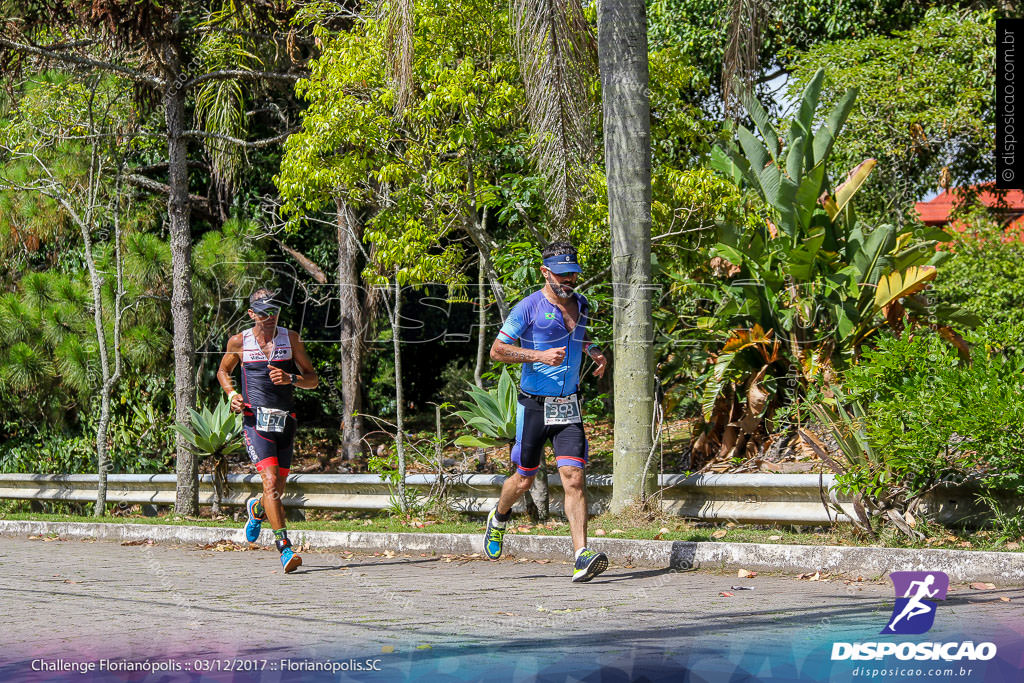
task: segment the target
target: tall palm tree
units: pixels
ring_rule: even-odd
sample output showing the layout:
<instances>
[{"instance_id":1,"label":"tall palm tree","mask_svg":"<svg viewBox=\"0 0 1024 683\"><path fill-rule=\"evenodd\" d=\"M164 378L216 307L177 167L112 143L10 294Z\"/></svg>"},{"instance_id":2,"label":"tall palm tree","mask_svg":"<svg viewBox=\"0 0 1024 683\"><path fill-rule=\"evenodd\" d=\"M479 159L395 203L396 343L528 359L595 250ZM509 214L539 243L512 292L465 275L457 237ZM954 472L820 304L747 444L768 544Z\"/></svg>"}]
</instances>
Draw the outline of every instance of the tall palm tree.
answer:
<instances>
[{"instance_id":1,"label":"tall palm tree","mask_svg":"<svg viewBox=\"0 0 1024 683\"><path fill-rule=\"evenodd\" d=\"M651 170L649 80L645 0L603 0L600 7L598 44L603 98L605 155L612 250L615 349L614 376L615 403L612 510L617 511L643 496L645 465L653 449L651 427L653 412L653 328L651 294Z\"/></svg>"}]
</instances>

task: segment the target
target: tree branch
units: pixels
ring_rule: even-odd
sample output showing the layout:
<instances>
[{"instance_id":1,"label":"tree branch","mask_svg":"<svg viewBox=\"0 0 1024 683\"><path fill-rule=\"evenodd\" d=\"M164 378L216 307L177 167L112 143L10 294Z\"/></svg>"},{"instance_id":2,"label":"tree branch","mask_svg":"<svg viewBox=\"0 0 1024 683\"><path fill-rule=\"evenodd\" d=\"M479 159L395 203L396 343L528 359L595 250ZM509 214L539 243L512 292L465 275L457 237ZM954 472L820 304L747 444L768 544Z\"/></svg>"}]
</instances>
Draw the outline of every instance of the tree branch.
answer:
<instances>
[{"instance_id":1,"label":"tree branch","mask_svg":"<svg viewBox=\"0 0 1024 683\"><path fill-rule=\"evenodd\" d=\"M124 179L128 184L165 195L169 195L171 190L169 186L141 175L133 174L125 174ZM207 199L198 195L189 195L189 202L195 205L203 206L207 203Z\"/></svg>"},{"instance_id":2,"label":"tree branch","mask_svg":"<svg viewBox=\"0 0 1024 683\"><path fill-rule=\"evenodd\" d=\"M761 75L757 80L758 83L763 83L771 81L775 79L788 73L787 69L783 67L779 67L773 72Z\"/></svg>"},{"instance_id":3,"label":"tree branch","mask_svg":"<svg viewBox=\"0 0 1024 683\"><path fill-rule=\"evenodd\" d=\"M297 74L289 74L277 72L271 72L248 70L220 70L200 75L186 82L183 87L188 89L207 81L216 80L244 79L255 80L265 79L270 80L280 80L294 82L300 79L307 77L309 73Z\"/></svg>"},{"instance_id":4,"label":"tree branch","mask_svg":"<svg viewBox=\"0 0 1024 683\"><path fill-rule=\"evenodd\" d=\"M274 242L285 252L295 259L314 280L320 284L327 284L327 278L322 269L315 263L307 257L298 251L286 245L279 239L274 239Z\"/></svg>"},{"instance_id":5,"label":"tree branch","mask_svg":"<svg viewBox=\"0 0 1024 683\"><path fill-rule=\"evenodd\" d=\"M247 148L257 148L269 146L284 141L290 135L302 129L300 127L296 127L285 132L277 136L251 142L223 134L197 130L191 130L183 133L181 137L204 138L209 138L227 141L233 144Z\"/></svg>"},{"instance_id":6,"label":"tree branch","mask_svg":"<svg viewBox=\"0 0 1024 683\"><path fill-rule=\"evenodd\" d=\"M0 46L25 54L30 54L67 63L95 67L127 76L133 80L146 83L162 89L166 83L163 79L124 67L109 63L69 54L57 52L47 48L42 48L30 45L18 43L4 38L0 38Z\"/></svg>"}]
</instances>

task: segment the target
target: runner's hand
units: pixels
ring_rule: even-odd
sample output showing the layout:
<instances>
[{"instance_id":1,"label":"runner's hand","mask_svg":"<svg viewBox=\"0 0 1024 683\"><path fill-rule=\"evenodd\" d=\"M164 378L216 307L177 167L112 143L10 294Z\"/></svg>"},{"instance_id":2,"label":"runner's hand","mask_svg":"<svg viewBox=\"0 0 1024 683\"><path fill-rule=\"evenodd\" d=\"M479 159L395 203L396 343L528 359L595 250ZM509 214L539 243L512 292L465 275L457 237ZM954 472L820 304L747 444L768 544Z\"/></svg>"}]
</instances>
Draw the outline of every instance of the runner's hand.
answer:
<instances>
[{"instance_id":1,"label":"runner's hand","mask_svg":"<svg viewBox=\"0 0 1024 683\"><path fill-rule=\"evenodd\" d=\"M269 376L274 385L287 385L291 384L290 374L275 366L270 366L269 371Z\"/></svg>"},{"instance_id":2,"label":"runner's hand","mask_svg":"<svg viewBox=\"0 0 1024 683\"><path fill-rule=\"evenodd\" d=\"M538 362L551 366L556 366L561 365L566 355L567 347L560 347L558 348L553 348L540 352Z\"/></svg>"},{"instance_id":3,"label":"runner's hand","mask_svg":"<svg viewBox=\"0 0 1024 683\"><path fill-rule=\"evenodd\" d=\"M235 393L232 397L230 403L230 411L237 413L242 413L244 405L244 401L243 396L239 393Z\"/></svg>"},{"instance_id":4,"label":"runner's hand","mask_svg":"<svg viewBox=\"0 0 1024 683\"><path fill-rule=\"evenodd\" d=\"M589 356L597 363L592 375L598 378L602 378L607 368L608 361L604 354L601 351L597 350Z\"/></svg>"}]
</instances>

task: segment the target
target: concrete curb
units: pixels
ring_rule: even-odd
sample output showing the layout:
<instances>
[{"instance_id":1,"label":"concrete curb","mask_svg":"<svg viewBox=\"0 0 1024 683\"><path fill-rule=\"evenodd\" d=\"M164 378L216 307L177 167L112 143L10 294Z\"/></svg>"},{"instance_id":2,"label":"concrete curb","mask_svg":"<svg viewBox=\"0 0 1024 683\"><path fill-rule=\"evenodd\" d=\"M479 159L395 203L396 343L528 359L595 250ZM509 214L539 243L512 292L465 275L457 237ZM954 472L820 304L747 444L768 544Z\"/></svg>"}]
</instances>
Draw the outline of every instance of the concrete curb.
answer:
<instances>
[{"instance_id":1,"label":"concrete curb","mask_svg":"<svg viewBox=\"0 0 1024 683\"><path fill-rule=\"evenodd\" d=\"M989 582L1005 586L1024 586L1024 553L859 547L637 540L601 538L592 540L591 547L606 553L613 564L655 568L733 570L740 568L764 572L801 573L815 571L869 578L881 577L892 571L943 571L954 582ZM93 538L118 542L148 540L166 543L210 544L225 539L238 543L246 542L241 528L105 523L53 522L0 520L0 535L14 536L55 534L66 538ZM293 530L290 534L296 544L307 543L314 547L404 553L469 554L482 552L482 534L343 532ZM563 536L510 535L506 539L506 556L534 559L568 560L571 553L570 538ZM265 529L258 542L270 546L273 541L272 534Z\"/></svg>"}]
</instances>

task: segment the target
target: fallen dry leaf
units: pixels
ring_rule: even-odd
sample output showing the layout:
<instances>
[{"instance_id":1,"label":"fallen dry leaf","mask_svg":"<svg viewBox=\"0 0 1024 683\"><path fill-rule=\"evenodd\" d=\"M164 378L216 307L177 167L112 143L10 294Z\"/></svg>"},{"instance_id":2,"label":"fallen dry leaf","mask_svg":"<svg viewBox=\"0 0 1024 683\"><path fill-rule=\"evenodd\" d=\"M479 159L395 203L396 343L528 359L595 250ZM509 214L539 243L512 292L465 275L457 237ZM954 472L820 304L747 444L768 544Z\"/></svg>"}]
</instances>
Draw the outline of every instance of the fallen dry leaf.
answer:
<instances>
[{"instance_id":1,"label":"fallen dry leaf","mask_svg":"<svg viewBox=\"0 0 1024 683\"><path fill-rule=\"evenodd\" d=\"M778 535L773 535L768 537L768 540L773 541L777 541L782 539L782 536Z\"/></svg>"},{"instance_id":2,"label":"fallen dry leaf","mask_svg":"<svg viewBox=\"0 0 1024 683\"><path fill-rule=\"evenodd\" d=\"M718 596L725 597L734 597L733 593L725 591L721 591Z\"/></svg>"},{"instance_id":3,"label":"fallen dry leaf","mask_svg":"<svg viewBox=\"0 0 1024 683\"><path fill-rule=\"evenodd\" d=\"M1020 548L1020 544L1016 542L1010 542L1005 545L1006 550L1016 550Z\"/></svg>"},{"instance_id":4,"label":"fallen dry leaf","mask_svg":"<svg viewBox=\"0 0 1024 683\"><path fill-rule=\"evenodd\" d=\"M975 582L970 584L970 588L978 590L990 590L995 589L995 585L993 583L983 582Z\"/></svg>"},{"instance_id":5,"label":"fallen dry leaf","mask_svg":"<svg viewBox=\"0 0 1024 683\"><path fill-rule=\"evenodd\" d=\"M738 578L753 578L757 576L757 571L750 571L743 569L739 569L737 573Z\"/></svg>"},{"instance_id":6,"label":"fallen dry leaf","mask_svg":"<svg viewBox=\"0 0 1024 683\"><path fill-rule=\"evenodd\" d=\"M606 531L602 529L597 529L593 532L595 536L602 536L606 535Z\"/></svg>"},{"instance_id":7,"label":"fallen dry leaf","mask_svg":"<svg viewBox=\"0 0 1024 683\"><path fill-rule=\"evenodd\" d=\"M613 529L610 533L614 534L618 534L625 533L622 529L620 529L616 528L618 529Z\"/></svg>"},{"instance_id":8,"label":"fallen dry leaf","mask_svg":"<svg viewBox=\"0 0 1024 683\"><path fill-rule=\"evenodd\" d=\"M1003 596L1001 596L1000 599L1001 601L1009 603L1011 600L1010 598Z\"/></svg>"},{"instance_id":9,"label":"fallen dry leaf","mask_svg":"<svg viewBox=\"0 0 1024 683\"><path fill-rule=\"evenodd\" d=\"M395 649L394 646L386 645L381 647L381 651L382 653L387 654L394 653Z\"/></svg>"},{"instance_id":10,"label":"fallen dry leaf","mask_svg":"<svg viewBox=\"0 0 1024 683\"><path fill-rule=\"evenodd\" d=\"M728 530L722 529L717 530L711 534L711 537L715 539L720 539L726 536Z\"/></svg>"},{"instance_id":11,"label":"fallen dry leaf","mask_svg":"<svg viewBox=\"0 0 1024 683\"><path fill-rule=\"evenodd\" d=\"M670 531L668 528L664 527L663 527L659 529L659 534L663 534L671 532Z\"/></svg>"}]
</instances>

